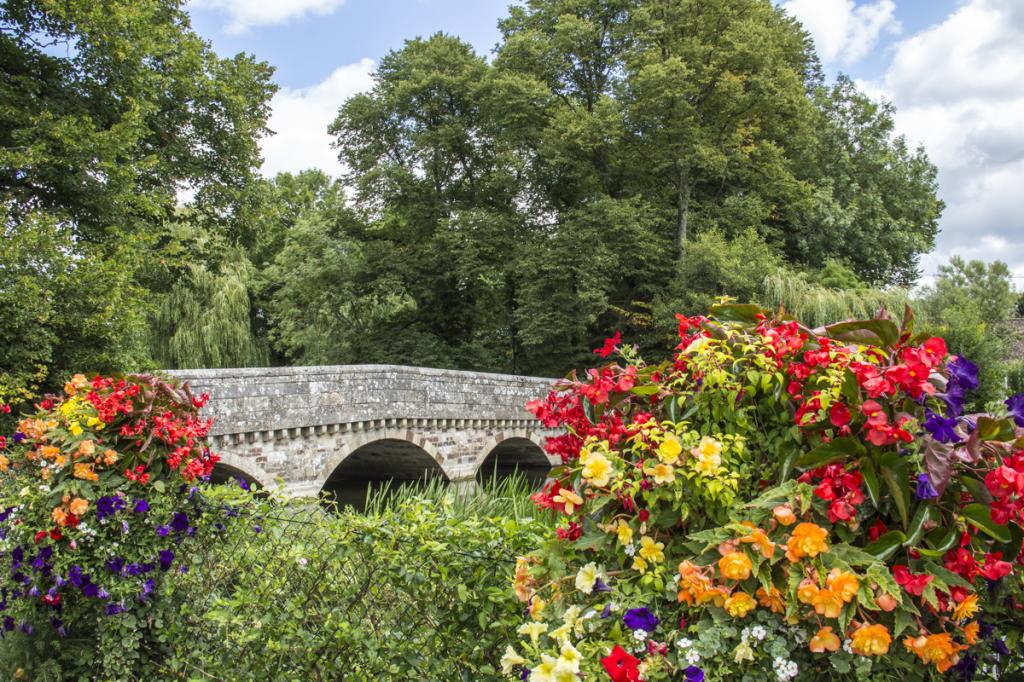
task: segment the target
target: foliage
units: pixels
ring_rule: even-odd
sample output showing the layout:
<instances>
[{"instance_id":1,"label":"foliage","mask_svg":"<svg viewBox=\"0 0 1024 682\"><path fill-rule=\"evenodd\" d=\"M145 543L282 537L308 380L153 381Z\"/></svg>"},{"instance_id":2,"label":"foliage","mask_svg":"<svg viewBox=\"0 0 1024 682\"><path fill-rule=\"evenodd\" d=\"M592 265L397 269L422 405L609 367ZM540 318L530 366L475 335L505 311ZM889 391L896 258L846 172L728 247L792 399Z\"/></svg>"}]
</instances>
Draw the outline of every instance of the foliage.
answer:
<instances>
[{"instance_id":1,"label":"foliage","mask_svg":"<svg viewBox=\"0 0 1024 682\"><path fill-rule=\"evenodd\" d=\"M910 302L909 291L900 288L876 289L859 286L837 288L813 281L806 275L788 272L780 269L763 277L763 294L757 298L767 306L774 308L784 308L788 313L812 326L823 326L843 319L863 319L873 316L881 310L900 311ZM829 277L824 270L818 276Z\"/></svg>"},{"instance_id":2,"label":"foliage","mask_svg":"<svg viewBox=\"0 0 1024 682\"><path fill-rule=\"evenodd\" d=\"M0 438L2 557L5 566L2 605L6 655L0 661L9 680L28 673L34 679L140 679L152 673L152 646L161 649L174 643L165 639L158 596L166 583L188 570L190 550L213 529L201 520L191 481L208 476L217 459L203 444L209 425L196 415L206 397L195 397L186 389L150 376L96 377L91 380L75 374L60 396L43 399L37 412L21 419L13 436Z\"/></svg>"},{"instance_id":3,"label":"foliage","mask_svg":"<svg viewBox=\"0 0 1024 682\"><path fill-rule=\"evenodd\" d=\"M1018 673L1024 661L1014 651L1024 632L1015 613L1024 594L1021 579L1024 497L1024 394L1011 398L993 414L964 415L965 396L978 387L977 366L948 353L943 339L916 332L909 308L901 324L884 317L832 324L817 332L751 305L718 304L707 317L679 317L679 343L671 360L650 365L617 334L596 351L604 358L616 352L622 359L559 382L550 395L527 406L547 426L565 429L545 446L565 462L534 500L558 518L558 529L517 563L514 590L528 608L519 645L505 651L504 673L514 677L527 668L532 682L575 678L625 680L789 680L799 675L815 679L936 679L947 670L991 680Z\"/></svg>"}]
</instances>

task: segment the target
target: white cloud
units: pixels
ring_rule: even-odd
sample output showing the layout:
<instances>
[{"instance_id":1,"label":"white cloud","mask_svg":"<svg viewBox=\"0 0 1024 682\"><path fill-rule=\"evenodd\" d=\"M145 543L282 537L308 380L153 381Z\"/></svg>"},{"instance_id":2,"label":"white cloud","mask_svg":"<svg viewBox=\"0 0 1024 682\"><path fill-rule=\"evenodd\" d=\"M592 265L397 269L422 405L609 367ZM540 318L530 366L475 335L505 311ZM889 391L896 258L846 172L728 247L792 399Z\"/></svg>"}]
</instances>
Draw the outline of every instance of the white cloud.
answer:
<instances>
[{"instance_id":1,"label":"white cloud","mask_svg":"<svg viewBox=\"0 0 1024 682\"><path fill-rule=\"evenodd\" d=\"M349 97L372 88L374 61L366 58L356 63L338 67L322 82L306 88L283 88L275 94L271 102L272 112L268 126L277 134L264 139L261 144L264 161L262 168L263 175L272 176L280 172L296 172L311 168L319 168L336 177L343 171L336 152L331 147L332 139L327 132L327 128L337 115L339 108Z\"/></svg>"},{"instance_id":2,"label":"white cloud","mask_svg":"<svg viewBox=\"0 0 1024 682\"><path fill-rule=\"evenodd\" d=\"M970 0L942 22L896 44L892 62L882 82L862 84L870 94L881 94L897 105L896 128L913 142L922 142L939 171L940 195L947 203L935 252L922 261L924 273L932 273L953 254L984 260L1004 260L1019 275L1024 275L1024 126L1024 5L1017 0Z\"/></svg>"},{"instance_id":3,"label":"white cloud","mask_svg":"<svg viewBox=\"0 0 1024 682\"><path fill-rule=\"evenodd\" d=\"M230 21L225 30L229 33L241 33L254 26L273 25L284 23L310 14L327 15L343 4L344 0L193 0L190 7L194 9L209 9L223 12L229 15Z\"/></svg>"},{"instance_id":4,"label":"white cloud","mask_svg":"<svg viewBox=\"0 0 1024 682\"><path fill-rule=\"evenodd\" d=\"M895 17L895 3L891 0L881 0L871 3L857 5L853 0L787 0L781 5L789 14L797 18L813 38L819 57L827 64L852 64L867 55L876 44L882 32L897 33L901 30L899 21Z\"/></svg>"}]
</instances>

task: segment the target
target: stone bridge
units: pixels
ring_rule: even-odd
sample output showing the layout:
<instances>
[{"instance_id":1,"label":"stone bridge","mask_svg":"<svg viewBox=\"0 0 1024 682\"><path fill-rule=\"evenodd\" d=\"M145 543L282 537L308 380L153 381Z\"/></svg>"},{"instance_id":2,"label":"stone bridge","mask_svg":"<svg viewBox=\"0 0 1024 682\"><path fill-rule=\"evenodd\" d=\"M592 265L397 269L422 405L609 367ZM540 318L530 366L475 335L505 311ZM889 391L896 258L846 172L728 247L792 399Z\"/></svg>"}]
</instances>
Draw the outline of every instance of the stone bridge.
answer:
<instances>
[{"instance_id":1,"label":"stone bridge","mask_svg":"<svg viewBox=\"0 0 1024 682\"><path fill-rule=\"evenodd\" d=\"M189 382L195 393L210 393L203 415L214 418L211 443L222 459L214 476L240 475L269 489L283 482L287 495L312 497L324 492L356 505L375 482L420 480L436 476L452 482L477 480L519 469L535 480L544 476L557 459L548 457L542 449L544 436L552 435L523 408L527 401L547 393L551 379L388 365L358 365L170 371L170 375Z\"/></svg>"}]
</instances>

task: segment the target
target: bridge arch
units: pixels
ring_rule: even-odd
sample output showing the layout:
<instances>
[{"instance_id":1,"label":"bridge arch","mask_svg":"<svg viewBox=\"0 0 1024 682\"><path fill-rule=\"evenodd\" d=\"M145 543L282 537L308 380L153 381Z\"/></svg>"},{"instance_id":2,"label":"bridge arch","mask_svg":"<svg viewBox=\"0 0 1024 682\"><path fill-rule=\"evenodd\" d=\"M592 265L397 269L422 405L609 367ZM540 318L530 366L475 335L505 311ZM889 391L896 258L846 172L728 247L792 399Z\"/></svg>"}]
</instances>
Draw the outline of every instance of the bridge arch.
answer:
<instances>
[{"instance_id":1,"label":"bridge arch","mask_svg":"<svg viewBox=\"0 0 1024 682\"><path fill-rule=\"evenodd\" d=\"M500 433L488 440L482 449L483 457L475 476L477 481L483 483L493 479L501 480L518 472L526 477L534 487L539 487L546 479L551 469L561 461L547 454L543 447L544 437L531 431L522 432Z\"/></svg>"},{"instance_id":2,"label":"bridge arch","mask_svg":"<svg viewBox=\"0 0 1024 682\"><path fill-rule=\"evenodd\" d=\"M230 452L217 451L220 458L211 475L211 481L215 483L222 483L236 476L240 476L250 483L266 489L273 488L274 478L268 474L252 459L240 457Z\"/></svg>"},{"instance_id":3,"label":"bridge arch","mask_svg":"<svg viewBox=\"0 0 1024 682\"><path fill-rule=\"evenodd\" d=\"M335 502L340 506L350 505L360 509L364 506L369 495L385 486L399 487L407 485L440 480L447 484L449 478L440 463L440 459L432 443L415 434L397 434L382 433L362 435L348 442L341 452L331 459L322 479L321 496L328 503Z\"/></svg>"}]
</instances>

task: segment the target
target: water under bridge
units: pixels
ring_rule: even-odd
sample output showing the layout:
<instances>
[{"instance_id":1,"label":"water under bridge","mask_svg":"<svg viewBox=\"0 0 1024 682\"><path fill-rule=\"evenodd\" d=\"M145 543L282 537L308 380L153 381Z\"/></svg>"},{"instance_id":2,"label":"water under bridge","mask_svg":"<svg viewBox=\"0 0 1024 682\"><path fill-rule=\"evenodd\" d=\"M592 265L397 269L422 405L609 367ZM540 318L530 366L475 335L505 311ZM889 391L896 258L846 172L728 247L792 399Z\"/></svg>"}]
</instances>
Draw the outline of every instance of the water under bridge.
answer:
<instances>
[{"instance_id":1,"label":"water under bridge","mask_svg":"<svg viewBox=\"0 0 1024 682\"><path fill-rule=\"evenodd\" d=\"M211 398L202 412L215 420L211 433L212 446L222 458L215 476L241 476L268 489L283 483L286 494L297 496L336 495L341 501L359 504L367 488L391 480L399 482L439 477L451 482L467 482L519 470L540 480L557 460L544 454L543 439L551 434L524 409L526 402L550 391L551 379L388 365L354 365L173 371L168 373L189 383L195 393L208 393Z\"/></svg>"}]
</instances>

